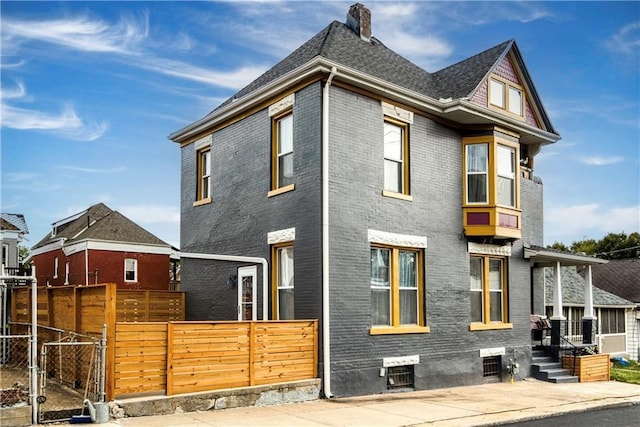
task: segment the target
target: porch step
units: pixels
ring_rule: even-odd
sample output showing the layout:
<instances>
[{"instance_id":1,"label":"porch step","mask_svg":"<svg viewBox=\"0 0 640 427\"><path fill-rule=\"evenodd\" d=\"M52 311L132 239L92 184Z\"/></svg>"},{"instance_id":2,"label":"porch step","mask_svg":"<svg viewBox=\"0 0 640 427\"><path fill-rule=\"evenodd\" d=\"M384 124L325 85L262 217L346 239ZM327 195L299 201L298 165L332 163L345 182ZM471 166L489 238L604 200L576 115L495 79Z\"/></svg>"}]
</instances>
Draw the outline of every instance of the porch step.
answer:
<instances>
[{"instance_id":1,"label":"porch step","mask_svg":"<svg viewBox=\"0 0 640 427\"><path fill-rule=\"evenodd\" d=\"M534 378L544 381L555 383L570 383L579 382L579 377L570 375L570 370L562 368L562 365L558 361L541 350L533 348L532 353L532 358L531 371Z\"/></svg>"}]
</instances>

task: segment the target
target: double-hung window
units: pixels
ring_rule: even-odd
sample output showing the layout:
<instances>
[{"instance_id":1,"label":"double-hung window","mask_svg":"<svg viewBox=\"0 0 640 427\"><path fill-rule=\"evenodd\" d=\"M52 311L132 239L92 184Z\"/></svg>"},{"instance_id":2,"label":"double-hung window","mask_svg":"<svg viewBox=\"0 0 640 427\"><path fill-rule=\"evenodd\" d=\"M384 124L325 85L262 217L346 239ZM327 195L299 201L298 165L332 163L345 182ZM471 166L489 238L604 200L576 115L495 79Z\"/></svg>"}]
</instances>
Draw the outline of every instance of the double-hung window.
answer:
<instances>
[{"instance_id":1,"label":"double-hung window","mask_svg":"<svg viewBox=\"0 0 640 427\"><path fill-rule=\"evenodd\" d=\"M511 326L508 322L508 311L506 259L502 257L471 255L470 260L470 312L471 330L502 328Z\"/></svg>"},{"instance_id":2,"label":"double-hung window","mask_svg":"<svg viewBox=\"0 0 640 427\"><path fill-rule=\"evenodd\" d=\"M372 334L384 333L427 332L428 328L424 328L423 299L422 251L417 249L373 245L370 250L370 273Z\"/></svg>"},{"instance_id":3,"label":"double-hung window","mask_svg":"<svg viewBox=\"0 0 640 427\"><path fill-rule=\"evenodd\" d=\"M283 116L275 119L274 124L276 135L276 143L277 149L275 166L277 171L275 175L276 181L276 188L280 188L294 183L293 168L293 114L290 112Z\"/></svg>"},{"instance_id":4,"label":"double-hung window","mask_svg":"<svg viewBox=\"0 0 640 427\"><path fill-rule=\"evenodd\" d=\"M137 260L135 259L128 258L124 260L124 276L125 282L137 282L138 278L137 273L138 273L137 268Z\"/></svg>"},{"instance_id":5,"label":"double-hung window","mask_svg":"<svg viewBox=\"0 0 640 427\"><path fill-rule=\"evenodd\" d=\"M488 203L488 192L489 184L488 167L489 144L485 143L466 145L466 164L467 186L466 198L468 204L484 204Z\"/></svg>"},{"instance_id":6,"label":"double-hung window","mask_svg":"<svg viewBox=\"0 0 640 427\"><path fill-rule=\"evenodd\" d=\"M383 195L408 200L412 200L410 193L409 160L409 127L413 122L413 112L404 109L398 106L382 102L382 107L384 119L383 126L383 171L384 175L383 188Z\"/></svg>"},{"instance_id":7,"label":"double-hung window","mask_svg":"<svg viewBox=\"0 0 640 427\"><path fill-rule=\"evenodd\" d=\"M294 111L295 95L291 94L284 98L269 107L269 115L271 118L272 127L271 146L272 157L271 164L271 187L268 196L272 196L295 189L294 162Z\"/></svg>"},{"instance_id":8,"label":"double-hung window","mask_svg":"<svg viewBox=\"0 0 640 427\"><path fill-rule=\"evenodd\" d=\"M516 188L515 184L516 166L516 150L512 147L499 144L497 146L497 204L500 205L515 208L516 198Z\"/></svg>"},{"instance_id":9,"label":"double-hung window","mask_svg":"<svg viewBox=\"0 0 640 427\"><path fill-rule=\"evenodd\" d=\"M197 163L196 166L197 174L196 197L195 206L202 204L211 202L212 188L211 189L212 173L212 158L211 153L212 135L209 135L195 142L196 158Z\"/></svg>"}]
</instances>

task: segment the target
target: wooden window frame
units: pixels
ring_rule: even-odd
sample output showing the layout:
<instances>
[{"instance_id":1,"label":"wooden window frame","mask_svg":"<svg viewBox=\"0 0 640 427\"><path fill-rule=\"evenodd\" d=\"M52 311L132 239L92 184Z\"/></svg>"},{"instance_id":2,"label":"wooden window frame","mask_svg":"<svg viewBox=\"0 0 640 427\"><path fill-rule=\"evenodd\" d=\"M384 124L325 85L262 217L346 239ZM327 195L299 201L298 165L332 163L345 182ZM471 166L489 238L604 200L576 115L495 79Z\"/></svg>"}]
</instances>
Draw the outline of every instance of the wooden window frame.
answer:
<instances>
[{"instance_id":1,"label":"wooden window frame","mask_svg":"<svg viewBox=\"0 0 640 427\"><path fill-rule=\"evenodd\" d=\"M511 116L518 119L523 120L525 119L525 104L526 94L523 86L498 76L494 74L489 77L487 87L487 100L488 108L498 111L506 113ZM492 85L493 81L499 84L503 87L502 100L502 106L492 102ZM520 93L520 103L519 107L520 113L513 111L511 107L512 102L510 94L511 89Z\"/></svg>"},{"instance_id":2,"label":"wooden window frame","mask_svg":"<svg viewBox=\"0 0 640 427\"><path fill-rule=\"evenodd\" d=\"M282 249L289 248L294 249L294 285L292 289L294 290L294 308L295 306L295 255L294 242L290 241L271 245L271 284L272 312L272 318L275 320L284 320L280 319L279 300L279 293L280 289L290 289L288 288L281 288L280 283L280 252ZM285 319L289 321L294 319Z\"/></svg>"},{"instance_id":3,"label":"wooden window frame","mask_svg":"<svg viewBox=\"0 0 640 427\"><path fill-rule=\"evenodd\" d=\"M212 158L211 151L211 145L207 145L197 150L196 154L197 156L197 185L195 206L211 202L212 180L211 172L212 166L211 162ZM208 174L205 173L205 160L208 155ZM208 183L206 190L204 184L207 179Z\"/></svg>"},{"instance_id":4,"label":"wooden window frame","mask_svg":"<svg viewBox=\"0 0 640 427\"><path fill-rule=\"evenodd\" d=\"M470 137L463 138L463 207L485 206L494 207L499 206L514 210L520 210L520 174L518 173L519 163L519 144L494 135L486 135L488 136ZM487 199L487 203L474 202L472 203L468 202L468 172L467 161L468 163L467 150L468 145L488 144ZM514 206L502 205L498 204L498 146L502 146L514 150L514 157L512 166L514 171Z\"/></svg>"},{"instance_id":5,"label":"wooden window frame","mask_svg":"<svg viewBox=\"0 0 640 427\"><path fill-rule=\"evenodd\" d=\"M271 118L271 129L272 127L271 144L272 148L271 153L271 190L268 194L268 197L270 197L290 191L295 189L295 184L291 183L286 185L281 185L279 177L280 175L280 166L279 161L281 153L280 152L280 145L279 122L290 116L293 122L293 107L284 110ZM292 125L292 150L286 153L295 156L295 150L293 146L293 123Z\"/></svg>"},{"instance_id":6,"label":"wooden window frame","mask_svg":"<svg viewBox=\"0 0 640 427\"><path fill-rule=\"evenodd\" d=\"M395 197L407 200L412 200L410 194L410 186L409 163L410 158L409 151L409 123L401 120L397 120L385 115L384 120L384 124L390 124L401 129L402 135L402 142L401 147L402 151L401 170L402 174L401 181L401 188L399 192L398 191L386 189L383 182L383 196ZM397 159L387 159L384 155L384 148L383 151L383 156L384 162L389 161L397 162ZM384 143L384 134L383 136L383 145ZM383 170L383 177L384 175L384 168Z\"/></svg>"},{"instance_id":7,"label":"wooden window frame","mask_svg":"<svg viewBox=\"0 0 640 427\"><path fill-rule=\"evenodd\" d=\"M470 264L472 258L477 258L482 260L482 322L470 322L469 331L499 329L512 329L513 325L509 321L509 303L508 280L508 258L506 257L477 254L470 254ZM500 260L501 264L501 287L502 321L490 321L490 303L491 299L490 278L490 260ZM470 288L470 292L478 292L471 290Z\"/></svg>"},{"instance_id":8,"label":"wooden window frame","mask_svg":"<svg viewBox=\"0 0 640 427\"><path fill-rule=\"evenodd\" d=\"M430 328L425 324L424 287L424 250L412 247L405 247L377 244L371 243L369 250L370 254L372 249L385 249L390 251L389 263L390 297L391 320L390 325L372 325L370 329L370 335L404 334L405 333L426 333L430 332ZM400 251L415 252L417 262L416 269L417 291L417 324L400 324L400 318L399 255ZM369 276L371 279L371 272Z\"/></svg>"}]
</instances>

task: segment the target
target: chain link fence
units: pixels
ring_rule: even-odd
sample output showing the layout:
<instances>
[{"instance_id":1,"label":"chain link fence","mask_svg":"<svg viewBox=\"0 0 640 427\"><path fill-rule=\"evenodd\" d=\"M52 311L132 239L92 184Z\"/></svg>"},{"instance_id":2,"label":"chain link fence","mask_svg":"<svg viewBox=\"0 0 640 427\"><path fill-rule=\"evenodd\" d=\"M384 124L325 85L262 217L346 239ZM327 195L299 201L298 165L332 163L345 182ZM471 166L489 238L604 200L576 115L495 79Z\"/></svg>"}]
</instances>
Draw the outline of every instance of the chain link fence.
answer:
<instances>
[{"instance_id":1,"label":"chain link fence","mask_svg":"<svg viewBox=\"0 0 640 427\"><path fill-rule=\"evenodd\" d=\"M23 406L29 405L30 385L29 365L30 355L30 335L0 335L0 408L5 408Z\"/></svg>"},{"instance_id":2,"label":"chain link fence","mask_svg":"<svg viewBox=\"0 0 640 427\"><path fill-rule=\"evenodd\" d=\"M70 419L75 415L82 414L85 399L93 402L104 401L104 371L103 364L104 350L103 341L97 338L74 333L45 328L39 328L40 332L39 339L42 343L39 359L38 403L39 422L61 421Z\"/></svg>"}]
</instances>

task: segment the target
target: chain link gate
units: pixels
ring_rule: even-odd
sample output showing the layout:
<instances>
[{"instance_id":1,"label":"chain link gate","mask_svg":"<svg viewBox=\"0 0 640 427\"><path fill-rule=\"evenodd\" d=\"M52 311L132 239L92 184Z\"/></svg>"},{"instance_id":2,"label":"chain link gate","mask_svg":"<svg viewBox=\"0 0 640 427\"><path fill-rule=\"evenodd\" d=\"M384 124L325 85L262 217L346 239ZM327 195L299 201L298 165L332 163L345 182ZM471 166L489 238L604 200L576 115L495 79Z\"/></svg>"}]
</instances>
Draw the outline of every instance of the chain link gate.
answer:
<instances>
[{"instance_id":1,"label":"chain link gate","mask_svg":"<svg viewBox=\"0 0 640 427\"><path fill-rule=\"evenodd\" d=\"M42 340L39 363L38 400L38 422L43 423L48 422L70 420L73 416L88 415L88 411L84 406L85 399L91 402L104 402L105 366L106 341L105 337L106 331L103 331L103 339L98 339L93 337L70 332L66 332L55 341Z\"/></svg>"}]
</instances>

